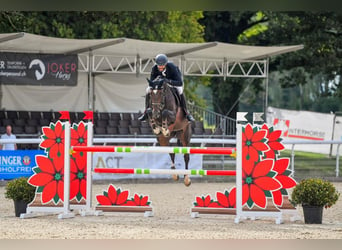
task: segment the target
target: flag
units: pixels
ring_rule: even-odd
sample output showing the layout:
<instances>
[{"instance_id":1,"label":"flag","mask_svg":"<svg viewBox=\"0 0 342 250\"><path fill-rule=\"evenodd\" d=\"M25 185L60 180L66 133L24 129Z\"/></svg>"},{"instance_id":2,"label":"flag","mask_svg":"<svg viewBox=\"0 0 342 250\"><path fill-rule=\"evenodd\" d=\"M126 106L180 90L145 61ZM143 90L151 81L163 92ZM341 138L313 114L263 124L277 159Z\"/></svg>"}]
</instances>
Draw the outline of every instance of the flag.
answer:
<instances>
[{"instance_id":1,"label":"flag","mask_svg":"<svg viewBox=\"0 0 342 250\"><path fill-rule=\"evenodd\" d=\"M65 119L63 120L69 120L70 123L70 118L69 111L59 111L59 112L61 115L59 119L61 120Z\"/></svg>"},{"instance_id":2,"label":"flag","mask_svg":"<svg viewBox=\"0 0 342 250\"><path fill-rule=\"evenodd\" d=\"M92 120L93 122L93 111L83 111L83 112L85 115L83 119L85 120L89 119L87 120Z\"/></svg>"}]
</instances>

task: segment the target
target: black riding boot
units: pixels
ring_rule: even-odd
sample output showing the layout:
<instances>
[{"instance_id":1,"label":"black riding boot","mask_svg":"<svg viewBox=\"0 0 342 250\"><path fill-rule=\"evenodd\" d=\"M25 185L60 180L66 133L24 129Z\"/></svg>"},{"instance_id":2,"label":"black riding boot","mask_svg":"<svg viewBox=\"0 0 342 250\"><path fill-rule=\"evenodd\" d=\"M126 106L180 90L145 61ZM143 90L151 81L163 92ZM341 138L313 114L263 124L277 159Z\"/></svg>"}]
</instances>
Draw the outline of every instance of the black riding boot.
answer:
<instances>
[{"instance_id":1,"label":"black riding boot","mask_svg":"<svg viewBox=\"0 0 342 250\"><path fill-rule=\"evenodd\" d=\"M184 94L182 94L181 93L180 98L181 105L185 113L186 117L188 120L189 121L195 121L195 119L193 117L188 111L185 98Z\"/></svg>"},{"instance_id":2,"label":"black riding boot","mask_svg":"<svg viewBox=\"0 0 342 250\"><path fill-rule=\"evenodd\" d=\"M148 118L148 114L147 114L150 108L149 105L150 94L148 94L150 93L146 94L145 99L145 110L143 114L138 118L138 120L143 121L147 119Z\"/></svg>"}]
</instances>

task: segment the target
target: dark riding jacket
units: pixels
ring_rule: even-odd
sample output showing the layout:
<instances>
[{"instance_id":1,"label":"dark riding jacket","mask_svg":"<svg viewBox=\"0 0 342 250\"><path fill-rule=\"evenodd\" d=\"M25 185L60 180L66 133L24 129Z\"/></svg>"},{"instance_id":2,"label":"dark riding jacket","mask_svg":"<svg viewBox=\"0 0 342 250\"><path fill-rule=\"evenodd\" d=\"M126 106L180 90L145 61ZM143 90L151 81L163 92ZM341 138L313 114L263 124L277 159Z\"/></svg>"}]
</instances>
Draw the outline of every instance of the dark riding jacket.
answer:
<instances>
[{"instance_id":1,"label":"dark riding jacket","mask_svg":"<svg viewBox=\"0 0 342 250\"><path fill-rule=\"evenodd\" d=\"M152 68L150 80L152 81L156 79L159 76L163 78L169 79L172 86L179 87L183 86L183 83L181 73L179 69L176 65L171 62L168 62L166 65L165 70L161 72L158 70L158 66L156 65L155 64Z\"/></svg>"}]
</instances>

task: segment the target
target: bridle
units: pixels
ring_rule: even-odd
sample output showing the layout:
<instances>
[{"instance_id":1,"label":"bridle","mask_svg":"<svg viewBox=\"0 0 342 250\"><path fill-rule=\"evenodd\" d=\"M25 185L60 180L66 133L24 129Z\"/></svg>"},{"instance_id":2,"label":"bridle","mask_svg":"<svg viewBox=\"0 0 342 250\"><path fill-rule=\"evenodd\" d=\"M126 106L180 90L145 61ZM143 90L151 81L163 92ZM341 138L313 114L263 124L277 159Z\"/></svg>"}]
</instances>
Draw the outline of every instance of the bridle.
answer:
<instances>
[{"instance_id":1,"label":"bridle","mask_svg":"<svg viewBox=\"0 0 342 250\"><path fill-rule=\"evenodd\" d=\"M159 117L161 112L165 106L165 98L166 100L165 88L164 84L163 84L160 89L153 89L150 94L151 95L151 99L152 113L153 114L157 113L158 114L157 117ZM158 96L158 91L162 91L161 92ZM156 98L152 98L153 97L157 97L157 100L153 100Z\"/></svg>"}]
</instances>

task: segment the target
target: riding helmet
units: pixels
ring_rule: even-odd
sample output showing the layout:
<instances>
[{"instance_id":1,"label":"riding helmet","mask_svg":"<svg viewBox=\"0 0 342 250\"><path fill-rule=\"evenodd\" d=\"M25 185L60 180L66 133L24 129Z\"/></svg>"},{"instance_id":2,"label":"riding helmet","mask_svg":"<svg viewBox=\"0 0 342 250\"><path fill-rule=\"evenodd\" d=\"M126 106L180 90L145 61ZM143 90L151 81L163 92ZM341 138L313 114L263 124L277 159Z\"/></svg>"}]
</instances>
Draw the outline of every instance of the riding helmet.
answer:
<instances>
[{"instance_id":1,"label":"riding helmet","mask_svg":"<svg viewBox=\"0 0 342 250\"><path fill-rule=\"evenodd\" d=\"M164 54L158 54L155 59L155 61L158 66L162 66L167 64L168 60L167 56Z\"/></svg>"}]
</instances>

